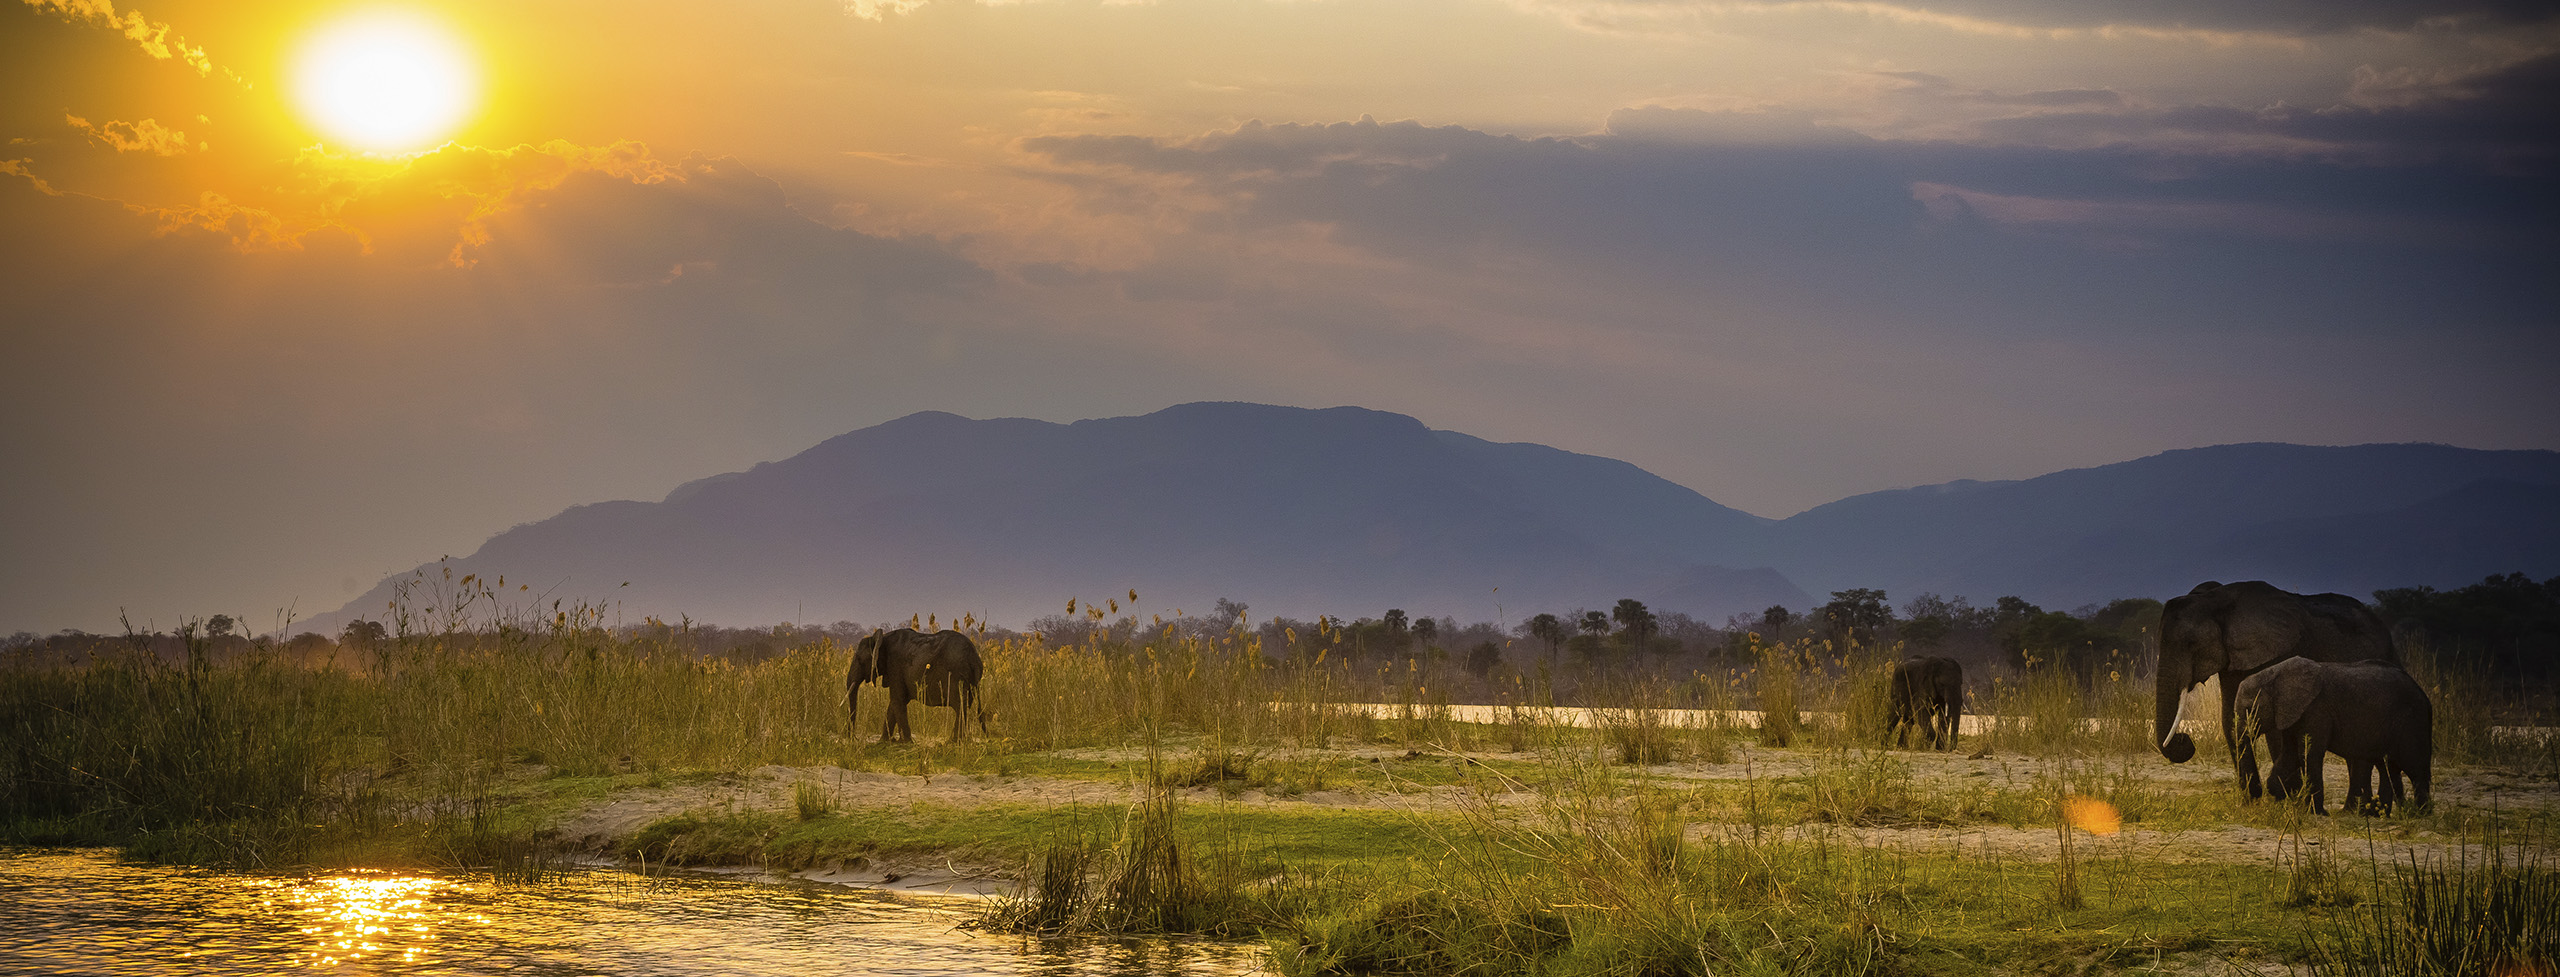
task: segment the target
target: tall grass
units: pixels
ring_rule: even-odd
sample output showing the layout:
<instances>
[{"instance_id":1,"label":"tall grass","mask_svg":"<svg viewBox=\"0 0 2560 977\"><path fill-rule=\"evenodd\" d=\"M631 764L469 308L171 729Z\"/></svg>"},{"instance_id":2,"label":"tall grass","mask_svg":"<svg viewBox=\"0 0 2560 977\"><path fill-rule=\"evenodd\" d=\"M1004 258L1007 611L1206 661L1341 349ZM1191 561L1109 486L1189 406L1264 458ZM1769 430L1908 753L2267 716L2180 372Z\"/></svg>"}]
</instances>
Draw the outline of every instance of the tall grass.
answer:
<instances>
[{"instance_id":1,"label":"tall grass","mask_svg":"<svg viewBox=\"0 0 2560 977\"><path fill-rule=\"evenodd\" d=\"M2427 857L2412 849L2395 860L2376 852L2369 859L2375 898L2368 904L2344 909L2312 925L2314 972L2324 977L2426 977L2479 974L2514 977L2560 973L2560 870L2547 863L2540 837L2521 845L2507 843L2495 832L2482 847L2457 846L2447 853Z\"/></svg>"},{"instance_id":2,"label":"tall grass","mask_svg":"<svg viewBox=\"0 0 2560 977\"><path fill-rule=\"evenodd\" d=\"M1975 685L1978 691L1968 712L1982 717L1987 746L1993 750L2043 756L2150 752L2151 685L2118 668L2094 674L2088 688L2067 668L2046 668L2022 673L1995 675ZM2225 757L2218 727L2218 700L2207 694L2188 713L2188 725L2197 742L2199 758Z\"/></svg>"},{"instance_id":3,"label":"tall grass","mask_svg":"<svg viewBox=\"0 0 2560 977\"><path fill-rule=\"evenodd\" d=\"M299 849L284 843L304 824L346 813L363 799L340 780L349 756L348 732L359 724L362 685L340 671L300 669L267 648L216 663L209 642L191 622L178 631L183 658L164 660L142 641L92 662L13 664L0 686L0 729L6 729L13 748L0 753L0 824L21 841L92 841L140 833L162 833L164 843L207 860L260 864Z\"/></svg>"},{"instance_id":4,"label":"tall grass","mask_svg":"<svg viewBox=\"0 0 2560 977\"><path fill-rule=\"evenodd\" d=\"M1687 840L1680 794L1618 777L1602 756L1560 754L1541 779L1535 813L1522 817L1491 800L1495 791L1483 791L1444 840L1448 848L1411 885L1386 887L1349 906L1304 922L1274 939L1274 967L1286 974L1772 973L1862 974L1883 968L1888 940L1879 924L1890 887L1878 885L1871 862L1839 857L1821 843L1762 842L1748 836Z\"/></svg>"},{"instance_id":5,"label":"tall grass","mask_svg":"<svg viewBox=\"0 0 2560 977\"><path fill-rule=\"evenodd\" d=\"M1029 886L988 901L971 922L974 927L1009 932L1104 935L1182 933L1247 936L1303 913L1309 892L1276 866L1249 866L1231 839L1190 840L1181 828L1186 811L1158 757L1150 756L1147 766L1151 783L1141 799L1127 810L1106 838L1071 832L1043 846L1022 874Z\"/></svg>"}]
</instances>

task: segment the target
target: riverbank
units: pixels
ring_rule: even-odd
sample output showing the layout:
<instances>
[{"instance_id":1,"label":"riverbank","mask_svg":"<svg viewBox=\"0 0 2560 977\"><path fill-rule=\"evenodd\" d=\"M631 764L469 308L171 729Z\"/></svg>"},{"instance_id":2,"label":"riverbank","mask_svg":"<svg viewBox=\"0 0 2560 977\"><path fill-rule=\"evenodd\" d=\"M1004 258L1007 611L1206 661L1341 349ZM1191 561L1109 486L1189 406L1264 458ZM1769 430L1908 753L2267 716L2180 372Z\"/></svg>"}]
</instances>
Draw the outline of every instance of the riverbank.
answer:
<instances>
[{"instance_id":1,"label":"riverbank","mask_svg":"<svg viewBox=\"0 0 2560 977\"><path fill-rule=\"evenodd\" d=\"M949 710L918 709L915 744L848 736L842 651L823 643L744 665L695 657L674 646L568 625L432 635L382 647L357 670L253 656L21 663L0 688L0 711L28 749L0 757L8 842L115 844L144 859L258 869L429 866L535 881L560 864L739 870L901 891L979 893L983 927L1057 934L1181 932L1266 941L1274 968L1289 973L2020 973L2302 965L2425 925L2413 908L2464 904L2422 884L2560 916L2548 853L2560 757L2491 735L2490 712L2439 692L2435 808L2383 818L2309 815L2296 805L2242 803L2223 764L2169 765L2151 750L2144 688L2131 678L2086 689L2055 673L1989 681L1974 731L1951 753L1879 749L1889 654L1771 650L1750 671L1586 676L1576 694L1612 705L1558 711L1545 681L1485 680L1493 706L1449 701L1468 680L1427 661L1269 660L1253 648L1187 640L1089 647L991 641L980 695L994 719L953 743ZM2488 934L2529 961L2560 958L2529 928ZM865 688L857 729L877 729L882 692ZM2204 757L2221 755L2219 736L2189 724Z\"/></svg>"}]
</instances>

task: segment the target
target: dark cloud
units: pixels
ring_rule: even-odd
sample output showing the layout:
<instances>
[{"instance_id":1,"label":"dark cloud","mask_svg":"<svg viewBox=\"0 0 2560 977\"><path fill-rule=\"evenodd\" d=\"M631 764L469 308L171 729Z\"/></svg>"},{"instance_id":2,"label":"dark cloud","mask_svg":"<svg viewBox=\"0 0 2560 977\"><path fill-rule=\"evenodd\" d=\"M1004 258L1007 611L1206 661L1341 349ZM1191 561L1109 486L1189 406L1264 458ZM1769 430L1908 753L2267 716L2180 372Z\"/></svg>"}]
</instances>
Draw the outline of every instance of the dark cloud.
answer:
<instances>
[{"instance_id":1,"label":"dark cloud","mask_svg":"<svg viewBox=\"0 0 2560 977\"><path fill-rule=\"evenodd\" d=\"M2067 28L2125 25L2167 29L2254 30L2294 33L2330 33L2364 28L2405 29L2433 20L2466 19L2499 23L2527 23L2548 20L2555 14L2550 4L2534 0L2261 0L2239 4L2217 0L2144 0L2135 4L2105 0L1929 0L1902 4L1911 8L2027 26Z\"/></svg>"},{"instance_id":2,"label":"dark cloud","mask_svg":"<svg viewBox=\"0 0 2560 977\"><path fill-rule=\"evenodd\" d=\"M792 209L778 184L731 159L687 162L682 179L642 184L596 172L577 173L487 221L488 245L473 250L474 260L541 265L573 282L630 286L666 283L687 275L716 275L749 286L842 292L963 290L989 280L983 269L931 246L820 225Z\"/></svg>"},{"instance_id":3,"label":"dark cloud","mask_svg":"<svg viewBox=\"0 0 2560 977\"><path fill-rule=\"evenodd\" d=\"M2123 97L2112 90L2098 89L2065 89L2027 92L2009 96L1994 97L1986 100L1998 103L2043 107L2079 106L2118 106L2124 103Z\"/></svg>"},{"instance_id":4,"label":"dark cloud","mask_svg":"<svg viewBox=\"0 0 2560 977\"><path fill-rule=\"evenodd\" d=\"M2381 104L2343 103L2319 108L2278 105L2253 110L2227 106L2182 106L2031 114L1981 123L1984 135L1994 141L2056 147L2114 145L2133 150L2229 159L2252 157L2313 157L2344 166L2371 166L2418 171L2428 167L2538 179L2545 186L2560 173L2560 56L2545 56L2495 70L2395 89Z\"/></svg>"},{"instance_id":5,"label":"dark cloud","mask_svg":"<svg viewBox=\"0 0 2560 977\"><path fill-rule=\"evenodd\" d=\"M2393 165L2317 153L2148 144L2137 139L2168 131L2313 140L2324 131L2383 131L2392 116L2491 114L2479 99L2311 117L2199 107L2144 113L2060 113L2018 121L2017 126L2116 125L2131 139L2089 148L1835 139L1802 143L1658 138L1664 132L1717 130L1717 114L1650 109L1613 122L1610 134L1573 140L1512 138L1418 123L1248 126L1191 140L1047 137L1025 145L1082 175L1121 173L1133 186L1170 178L1229 202L1202 222L1242 230L1305 222L1328 227L1335 240L1399 258L1456 268L1519 259L1685 295L1758 296L1763 306L1832 311L1844 318L1939 321L1952 330L2079 335L2127 330L2164 335L2221 328L2264 333L2388 331L2453 324L2478 336L2548 331L2560 293L2545 265L2560 243L2550 178L2455 152L2413 153Z\"/></svg>"}]
</instances>

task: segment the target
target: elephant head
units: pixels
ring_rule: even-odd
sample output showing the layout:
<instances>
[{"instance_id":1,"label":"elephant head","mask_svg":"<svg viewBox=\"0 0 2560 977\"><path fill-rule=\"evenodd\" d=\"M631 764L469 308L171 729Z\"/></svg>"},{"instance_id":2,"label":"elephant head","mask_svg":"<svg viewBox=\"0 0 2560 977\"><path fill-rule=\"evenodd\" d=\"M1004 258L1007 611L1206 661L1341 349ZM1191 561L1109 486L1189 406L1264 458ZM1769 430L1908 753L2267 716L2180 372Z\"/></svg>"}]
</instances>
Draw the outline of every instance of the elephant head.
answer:
<instances>
[{"instance_id":1,"label":"elephant head","mask_svg":"<svg viewBox=\"0 0 2560 977\"><path fill-rule=\"evenodd\" d=\"M882 675L879 659L883 632L876 630L871 634L864 637L857 644L848 674L848 689L880 679Z\"/></svg>"},{"instance_id":2,"label":"elephant head","mask_svg":"<svg viewBox=\"0 0 2560 977\"><path fill-rule=\"evenodd\" d=\"M2164 604L2159 634L2159 656L2155 676L2155 744L2169 761L2183 764L2196 753L2192 738L2177 729L2183 694L2210 677L2223 677L2226 700L2223 720L2226 734L2230 734L2230 697L2238 680L2286 658L2301 657L2321 661L2351 661L2375 657L2397 663L2389 633L2377 616L2353 598L2337 594L2297 595L2258 580L2225 585L2209 581Z\"/></svg>"},{"instance_id":3,"label":"elephant head","mask_svg":"<svg viewBox=\"0 0 2560 977\"><path fill-rule=\"evenodd\" d=\"M2297 657L2274 663L2239 683L2233 693L2239 728L2235 731L2239 761L2255 769L2254 739L2262 735L2268 738L2277 768L2267 782L2268 794L2280 800L2300 790L2298 744L2293 752L2278 740L2288 730L2299 728L2315 702L2320 699L2323 690L2324 664ZM2285 766L2289 756L2295 768L2289 777Z\"/></svg>"}]
</instances>

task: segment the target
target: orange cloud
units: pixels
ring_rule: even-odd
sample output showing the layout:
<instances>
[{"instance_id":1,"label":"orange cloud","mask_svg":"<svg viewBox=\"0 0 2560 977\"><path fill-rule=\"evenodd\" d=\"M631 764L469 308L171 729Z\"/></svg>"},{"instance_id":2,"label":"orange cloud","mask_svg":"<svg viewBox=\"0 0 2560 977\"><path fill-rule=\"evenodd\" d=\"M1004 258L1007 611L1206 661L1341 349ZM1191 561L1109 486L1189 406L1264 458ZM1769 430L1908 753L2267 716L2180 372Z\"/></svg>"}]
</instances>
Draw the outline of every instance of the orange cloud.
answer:
<instances>
[{"instance_id":1,"label":"orange cloud","mask_svg":"<svg viewBox=\"0 0 2560 977\"><path fill-rule=\"evenodd\" d=\"M62 196L63 192L55 188L42 178L35 175L28 166L30 159L20 159L0 160L0 173L28 180L35 191L48 196Z\"/></svg>"},{"instance_id":2,"label":"orange cloud","mask_svg":"<svg viewBox=\"0 0 2560 977\"><path fill-rule=\"evenodd\" d=\"M473 263L473 251L489 242L487 222L522 205L527 195L553 189L577 174L595 174L641 185L686 180L700 169L699 163L660 160L643 144L625 141L605 146L585 146L558 141L495 150L454 144L401 161L342 155L307 148L293 163L290 183L249 202L209 190L191 204L161 207L129 205L136 212L158 220L160 233L198 232L226 237L233 248L244 251L299 249L316 234L344 235L366 252L436 259L462 267Z\"/></svg>"},{"instance_id":3,"label":"orange cloud","mask_svg":"<svg viewBox=\"0 0 2560 977\"><path fill-rule=\"evenodd\" d=\"M189 152L193 148L184 132L168 128L149 118L130 124L118 121L110 121L101 125L94 125L79 116L65 114L66 122L121 152L147 152L161 156L172 156Z\"/></svg>"},{"instance_id":4,"label":"orange cloud","mask_svg":"<svg viewBox=\"0 0 2560 977\"><path fill-rule=\"evenodd\" d=\"M200 75L210 75L214 66L201 47L187 45L183 38L172 37L170 24L152 22L136 11L117 12L110 0L24 0L30 7L55 14L70 22L116 30L135 42L155 59L179 59L194 67Z\"/></svg>"}]
</instances>

